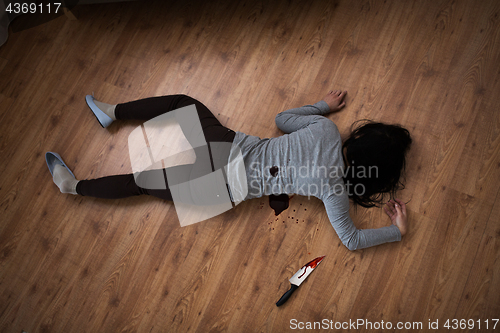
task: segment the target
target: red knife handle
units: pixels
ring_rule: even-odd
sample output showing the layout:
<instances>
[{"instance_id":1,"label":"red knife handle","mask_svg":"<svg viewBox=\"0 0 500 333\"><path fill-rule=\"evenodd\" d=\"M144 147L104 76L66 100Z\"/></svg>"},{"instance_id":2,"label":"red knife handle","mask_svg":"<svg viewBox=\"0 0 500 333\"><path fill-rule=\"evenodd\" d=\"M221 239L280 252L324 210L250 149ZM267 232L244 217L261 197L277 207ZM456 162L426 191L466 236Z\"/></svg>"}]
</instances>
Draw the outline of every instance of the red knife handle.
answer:
<instances>
[{"instance_id":1,"label":"red knife handle","mask_svg":"<svg viewBox=\"0 0 500 333\"><path fill-rule=\"evenodd\" d=\"M283 294L283 295L276 304L276 306L280 306L284 304L290 297L292 294L298 287L297 285L291 284L291 286L289 290Z\"/></svg>"}]
</instances>

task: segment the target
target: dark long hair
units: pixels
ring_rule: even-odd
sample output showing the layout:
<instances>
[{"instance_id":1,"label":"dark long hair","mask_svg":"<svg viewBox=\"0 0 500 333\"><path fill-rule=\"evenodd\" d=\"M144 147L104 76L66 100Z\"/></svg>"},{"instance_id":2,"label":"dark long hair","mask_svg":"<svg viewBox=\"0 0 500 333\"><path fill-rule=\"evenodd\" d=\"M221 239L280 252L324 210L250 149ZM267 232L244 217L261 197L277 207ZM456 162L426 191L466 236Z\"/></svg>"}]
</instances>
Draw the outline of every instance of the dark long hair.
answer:
<instances>
[{"instance_id":1,"label":"dark long hair","mask_svg":"<svg viewBox=\"0 0 500 333\"><path fill-rule=\"evenodd\" d=\"M367 208L375 206L384 202L384 195L389 194L392 198L398 189L405 188L400 179L405 169L406 161L406 154L410 147L412 140L408 130L399 125L386 124L365 120L360 120L352 124L352 132L342 146L346 159L346 165L350 166L346 171L344 180L348 188L348 193L353 202Z\"/></svg>"}]
</instances>

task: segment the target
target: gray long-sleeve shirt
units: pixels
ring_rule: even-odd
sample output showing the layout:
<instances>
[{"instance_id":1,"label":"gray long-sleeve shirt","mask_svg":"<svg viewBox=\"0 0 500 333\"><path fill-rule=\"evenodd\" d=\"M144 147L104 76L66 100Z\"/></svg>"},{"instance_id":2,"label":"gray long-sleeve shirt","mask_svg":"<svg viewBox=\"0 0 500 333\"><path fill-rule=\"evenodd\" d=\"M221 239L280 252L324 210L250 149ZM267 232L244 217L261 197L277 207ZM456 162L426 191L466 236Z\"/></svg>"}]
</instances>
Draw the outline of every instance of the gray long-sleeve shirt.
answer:
<instances>
[{"instance_id":1,"label":"gray long-sleeve shirt","mask_svg":"<svg viewBox=\"0 0 500 333\"><path fill-rule=\"evenodd\" d=\"M329 106L323 100L315 104L292 109L279 113L275 120L277 125L285 134L279 137L263 139L236 131L229 160L233 160L240 151L244 164L246 180L245 200L272 194L296 194L306 196L313 196L323 201L330 222L344 245L350 250L354 250L401 240L400 230L394 225L377 229L357 229L349 215L349 204L348 191L343 181L344 167L342 155L342 144L340 135L336 125L324 115L330 112ZM233 192L238 186L239 179L229 177L228 181Z\"/></svg>"}]
</instances>

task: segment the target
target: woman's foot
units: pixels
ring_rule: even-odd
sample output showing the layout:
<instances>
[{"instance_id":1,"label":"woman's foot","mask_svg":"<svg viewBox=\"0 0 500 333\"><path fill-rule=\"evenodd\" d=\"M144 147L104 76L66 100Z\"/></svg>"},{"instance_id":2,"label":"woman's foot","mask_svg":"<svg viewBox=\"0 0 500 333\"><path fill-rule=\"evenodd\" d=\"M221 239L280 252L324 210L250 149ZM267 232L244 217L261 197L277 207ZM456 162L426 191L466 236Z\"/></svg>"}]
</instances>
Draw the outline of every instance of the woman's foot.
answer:
<instances>
[{"instance_id":1,"label":"woman's foot","mask_svg":"<svg viewBox=\"0 0 500 333\"><path fill-rule=\"evenodd\" d=\"M347 93L347 91L335 90L336 91L331 91L322 99L329 105L331 112L336 112L342 109L345 105L345 101L343 101L345 96Z\"/></svg>"},{"instance_id":2,"label":"woman's foot","mask_svg":"<svg viewBox=\"0 0 500 333\"><path fill-rule=\"evenodd\" d=\"M115 113L115 111L116 105L107 104L102 102L100 102L94 99L94 102L97 107L107 115L114 121L116 120Z\"/></svg>"},{"instance_id":3,"label":"woman's foot","mask_svg":"<svg viewBox=\"0 0 500 333\"><path fill-rule=\"evenodd\" d=\"M55 164L53 172L53 180L55 184L60 188L61 193L66 193L77 194L76 187L79 181L74 177L70 173L65 167L60 164Z\"/></svg>"},{"instance_id":4,"label":"woman's foot","mask_svg":"<svg viewBox=\"0 0 500 333\"><path fill-rule=\"evenodd\" d=\"M108 126L116 119L115 112L116 105L113 105L100 102L94 99L92 95L87 95L85 99L87 104L103 128Z\"/></svg>"}]
</instances>

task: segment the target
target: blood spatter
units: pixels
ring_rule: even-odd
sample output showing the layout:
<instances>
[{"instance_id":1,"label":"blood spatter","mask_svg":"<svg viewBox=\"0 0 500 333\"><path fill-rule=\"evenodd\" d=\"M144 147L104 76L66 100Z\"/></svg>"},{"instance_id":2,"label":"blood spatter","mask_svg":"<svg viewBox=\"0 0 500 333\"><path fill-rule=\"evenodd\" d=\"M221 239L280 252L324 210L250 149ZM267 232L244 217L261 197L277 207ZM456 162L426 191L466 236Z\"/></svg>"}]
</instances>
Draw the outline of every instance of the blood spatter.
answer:
<instances>
[{"instance_id":1,"label":"blood spatter","mask_svg":"<svg viewBox=\"0 0 500 333\"><path fill-rule=\"evenodd\" d=\"M289 206L289 198L287 194L281 194L279 195L270 195L269 198L269 204L271 208L275 211L275 216L278 216L282 211L286 210Z\"/></svg>"},{"instance_id":2,"label":"blood spatter","mask_svg":"<svg viewBox=\"0 0 500 333\"><path fill-rule=\"evenodd\" d=\"M270 169L270 174L274 177L276 177L277 176L279 172L279 168L276 166L272 166Z\"/></svg>"},{"instance_id":3,"label":"blood spatter","mask_svg":"<svg viewBox=\"0 0 500 333\"><path fill-rule=\"evenodd\" d=\"M305 265L304 270L304 272L298 278L300 279L306 272L308 267L312 269L316 268L319 263L320 262L321 262L324 257L325 256L322 256L314 259Z\"/></svg>"}]
</instances>

